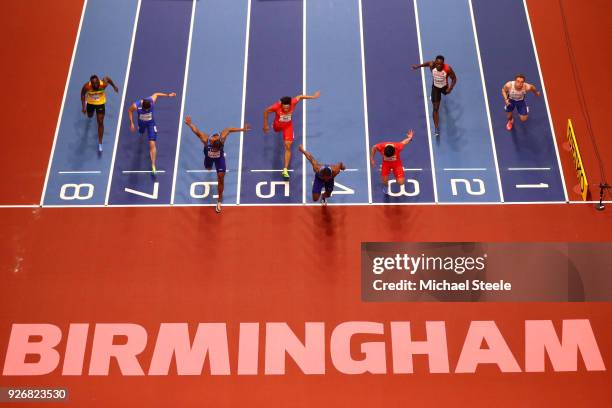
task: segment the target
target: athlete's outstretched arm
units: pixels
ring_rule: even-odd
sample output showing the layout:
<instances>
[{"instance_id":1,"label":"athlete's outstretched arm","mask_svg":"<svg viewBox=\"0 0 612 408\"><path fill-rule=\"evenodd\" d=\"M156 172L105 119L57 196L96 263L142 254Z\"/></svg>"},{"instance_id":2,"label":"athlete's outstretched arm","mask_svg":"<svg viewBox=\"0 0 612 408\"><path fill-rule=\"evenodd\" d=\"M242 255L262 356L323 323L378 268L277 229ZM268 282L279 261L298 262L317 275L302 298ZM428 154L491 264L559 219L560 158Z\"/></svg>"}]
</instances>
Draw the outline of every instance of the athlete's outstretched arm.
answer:
<instances>
[{"instance_id":1,"label":"athlete's outstretched arm","mask_svg":"<svg viewBox=\"0 0 612 408\"><path fill-rule=\"evenodd\" d=\"M264 110L263 119L263 130L266 135L269 131L269 121L268 119L269 113L273 113L274 111L273 106L275 105L272 105Z\"/></svg>"},{"instance_id":2,"label":"athlete's outstretched arm","mask_svg":"<svg viewBox=\"0 0 612 408\"><path fill-rule=\"evenodd\" d=\"M164 97L176 97L176 93L172 92L171 93L167 93L155 92L151 97L154 103L156 102L157 98L161 96Z\"/></svg>"},{"instance_id":3,"label":"athlete's outstretched arm","mask_svg":"<svg viewBox=\"0 0 612 408\"><path fill-rule=\"evenodd\" d=\"M421 64L416 64L412 65L412 69L415 70L419 68L427 67L431 68L432 64L433 66L433 61L427 61Z\"/></svg>"},{"instance_id":4,"label":"athlete's outstretched arm","mask_svg":"<svg viewBox=\"0 0 612 408\"><path fill-rule=\"evenodd\" d=\"M510 87L509 84L511 83L507 82L502 88L502 95L504 99L506 106L510 104L509 98L508 95L508 91Z\"/></svg>"},{"instance_id":5,"label":"athlete's outstretched arm","mask_svg":"<svg viewBox=\"0 0 612 408\"><path fill-rule=\"evenodd\" d=\"M128 117L130 124L130 130L131 132L135 132L135 127L133 119L133 112L137 110L137 107L135 103L133 103L128 109Z\"/></svg>"},{"instance_id":6,"label":"athlete's outstretched arm","mask_svg":"<svg viewBox=\"0 0 612 408\"><path fill-rule=\"evenodd\" d=\"M375 157L377 150L376 145L373 145L371 149L370 162L372 167L374 167L376 163L375 162Z\"/></svg>"},{"instance_id":7,"label":"athlete's outstretched arm","mask_svg":"<svg viewBox=\"0 0 612 408\"><path fill-rule=\"evenodd\" d=\"M313 95L300 95L296 96L296 98L298 101L298 102L303 99L318 99L320 96L320 91L316 91Z\"/></svg>"},{"instance_id":8,"label":"athlete's outstretched arm","mask_svg":"<svg viewBox=\"0 0 612 408\"><path fill-rule=\"evenodd\" d=\"M185 118L185 123L200 140L205 144L208 140L209 135L203 132L196 127L192 122L191 118L188 114Z\"/></svg>"},{"instance_id":9,"label":"athlete's outstretched arm","mask_svg":"<svg viewBox=\"0 0 612 408\"><path fill-rule=\"evenodd\" d=\"M457 83L457 77L454 71L450 66L449 68L449 72L448 74L451 80L451 82L448 89L447 88L447 93L450 93Z\"/></svg>"},{"instance_id":10,"label":"athlete's outstretched arm","mask_svg":"<svg viewBox=\"0 0 612 408\"><path fill-rule=\"evenodd\" d=\"M414 131L413 130L409 130L406 135L406 138L400 142L404 145L407 145L412 140L414 135Z\"/></svg>"},{"instance_id":11,"label":"athlete's outstretched arm","mask_svg":"<svg viewBox=\"0 0 612 408\"><path fill-rule=\"evenodd\" d=\"M106 76L103 79L103 81L109 83L113 88L116 93L118 93L118 88L115 83L114 83L110 77Z\"/></svg>"},{"instance_id":12,"label":"athlete's outstretched arm","mask_svg":"<svg viewBox=\"0 0 612 408\"><path fill-rule=\"evenodd\" d=\"M252 129L250 125L245 123L245 126L242 128L226 128L222 131L220 136L223 143L225 140L230 133L241 132L246 132Z\"/></svg>"},{"instance_id":13,"label":"athlete's outstretched arm","mask_svg":"<svg viewBox=\"0 0 612 408\"><path fill-rule=\"evenodd\" d=\"M346 168L343 162L340 162L333 166L332 167L332 175L333 177L337 176L340 172L341 171L346 170Z\"/></svg>"},{"instance_id":14,"label":"athlete's outstretched arm","mask_svg":"<svg viewBox=\"0 0 612 408\"><path fill-rule=\"evenodd\" d=\"M86 103L85 98L87 91L87 83L85 83L82 88L81 93L82 111L84 113L86 113Z\"/></svg>"},{"instance_id":15,"label":"athlete's outstretched arm","mask_svg":"<svg viewBox=\"0 0 612 408\"><path fill-rule=\"evenodd\" d=\"M311 164L314 172L318 172L321 166L314 158L312 154L304 149L302 145L299 145L298 149L306 158Z\"/></svg>"},{"instance_id":16,"label":"athlete's outstretched arm","mask_svg":"<svg viewBox=\"0 0 612 408\"><path fill-rule=\"evenodd\" d=\"M530 91L535 95L539 97L541 94L539 90L538 91L534 84L529 84L529 91Z\"/></svg>"}]
</instances>

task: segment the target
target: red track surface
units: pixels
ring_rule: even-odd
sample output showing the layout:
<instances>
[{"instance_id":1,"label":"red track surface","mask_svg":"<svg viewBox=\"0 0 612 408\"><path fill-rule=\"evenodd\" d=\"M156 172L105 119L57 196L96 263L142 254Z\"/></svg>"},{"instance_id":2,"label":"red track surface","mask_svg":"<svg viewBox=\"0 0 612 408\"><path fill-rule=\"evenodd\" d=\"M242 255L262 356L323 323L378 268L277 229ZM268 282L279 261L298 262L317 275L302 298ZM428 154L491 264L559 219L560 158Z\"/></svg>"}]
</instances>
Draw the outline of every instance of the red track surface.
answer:
<instances>
[{"instance_id":1,"label":"red track surface","mask_svg":"<svg viewBox=\"0 0 612 408\"><path fill-rule=\"evenodd\" d=\"M424 339L424 321L446 320L451 369L455 366L470 320L495 320L522 368L524 359L523 326L526 319L552 319L558 325L561 319L589 318L608 369L612 363L611 303L368 304L360 302L359 251L362 241L610 241L611 209L599 214L587 205L486 206L329 207L326 212L315 207L227 208L220 218L209 208L0 209L0 349L3 356L12 323L48 322L66 329L68 323L128 322L141 324L149 330L150 341L142 359L149 362L155 334L160 322L228 322L230 342L236 346L238 322L288 322L299 335L305 321L325 321L328 329L347 320L412 320L415 339ZM496 367L481 366L475 374L428 374L426 358L416 357L414 375L342 375L332 369L324 376L306 376L291 362L286 376L212 377L206 374L194 377L122 377L114 364L109 377L62 377L57 374L31 378L0 377L0 385L64 385L71 390L70 407L177 406L268 406L272 407L441 405L502 406L605 406L612 398L610 371L600 372L553 373L549 363L545 374L501 374ZM9 139L0 152L3 177L0 202L8 204L38 203L82 5L81 1L47 2L22 1L5 5L1 19L4 38L20 39L9 45L2 72L8 96L0 102ZM590 178L597 182L597 169L573 92L573 82L563 42L557 0L528 1L557 136L563 140L567 116L574 118ZM580 62L581 74L602 156L612 158L611 140L604 138L605 101L600 80L590 80L596 55L604 68L612 65L602 40L611 36L604 24L590 25L612 15L610 3L604 0L567 4L572 41ZM32 92L41 90L48 111L32 110ZM574 180L567 154L561 153L569 187ZM24 125L36 113L37 134ZM41 73L41 85L26 86ZM30 27L47 27L42 33Z\"/></svg>"}]
</instances>

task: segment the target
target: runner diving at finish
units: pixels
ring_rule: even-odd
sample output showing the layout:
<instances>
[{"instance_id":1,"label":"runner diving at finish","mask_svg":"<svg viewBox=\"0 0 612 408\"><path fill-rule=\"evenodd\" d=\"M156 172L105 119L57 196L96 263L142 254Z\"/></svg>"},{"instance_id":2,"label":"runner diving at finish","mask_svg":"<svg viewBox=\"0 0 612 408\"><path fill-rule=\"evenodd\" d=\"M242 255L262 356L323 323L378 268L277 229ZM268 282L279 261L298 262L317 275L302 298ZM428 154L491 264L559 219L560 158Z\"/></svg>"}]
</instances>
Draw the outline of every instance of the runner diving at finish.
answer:
<instances>
[{"instance_id":1,"label":"runner diving at finish","mask_svg":"<svg viewBox=\"0 0 612 408\"><path fill-rule=\"evenodd\" d=\"M110 84L116 93L118 93L118 88L114 83L110 77L106 76L101 80L95 74L90 77L89 82L85 83L81 91L82 113L86 114L88 118L92 118L95 110L98 129L98 152L102 152L103 148L102 144L104 131L104 124L106 97L105 92L106 87Z\"/></svg>"},{"instance_id":2,"label":"runner diving at finish","mask_svg":"<svg viewBox=\"0 0 612 408\"><path fill-rule=\"evenodd\" d=\"M517 74L514 81L510 81L505 84L502 89L502 93L505 103L504 109L507 113L507 120L506 128L508 131L512 130L514 121L513 115L513 111L516 107L521 122L527 122L529 111L529 107L526 105L525 96L528 91L532 92L539 97L540 93L534 85L525 82L525 76L522 74Z\"/></svg>"},{"instance_id":3,"label":"runner diving at finish","mask_svg":"<svg viewBox=\"0 0 612 408\"><path fill-rule=\"evenodd\" d=\"M322 205L327 205L327 200L331 195L334 188L334 179L341 171L346 169L344 164L341 162L333 165L329 164L321 164L307 151L300 144L299 150L311 164L315 174L312 189L312 198L314 202L321 201ZM324 188L324 191L321 195L321 193Z\"/></svg>"},{"instance_id":4,"label":"runner diving at finish","mask_svg":"<svg viewBox=\"0 0 612 408\"><path fill-rule=\"evenodd\" d=\"M135 101L128 109L128 116L130 124L130 131L135 133L136 129L134 123L133 116L133 112L137 110L138 122L138 130L140 135L143 135L146 129L149 143L149 149L153 175L155 175L157 171L156 166L156 160L157 150L156 146L157 132L157 127L154 118L154 106L158 97L175 97L177 93L161 93L157 92L149 97Z\"/></svg>"},{"instance_id":5,"label":"runner diving at finish","mask_svg":"<svg viewBox=\"0 0 612 408\"><path fill-rule=\"evenodd\" d=\"M412 139L414 134L414 130L409 130L406 135L406 138L400 142L384 142L374 145L371 150L370 162L372 167L376 166L375 157L377 151L381 153L382 158L381 179L383 186L383 192L386 196L388 193L388 185L390 172L393 171L396 182L401 187L405 182L405 175L400 153L404 148Z\"/></svg>"},{"instance_id":6,"label":"runner diving at finish","mask_svg":"<svg viewBox=\"0 0 612 408\"><path fill-rule=\"evenodd\" d=\"M245 132L251 129L250 125L245 124L244 128L224 128L221 132L210 135L205 133L196 127L193 123L190 116L185 116L185 123L202 142L204 146L204 152L205 156L204 163L204 167L208 170L212 170L213 163L217 174L218 188L218 197L215 209L217 213L221 213L221 206L223 198L224 186L224 179L226 171L226 165L224 149L224 144L229 134L237 132Z\"/></svg>"},{"instance_id":7,"label":"runner diving at finish","mask_svg":"<svg viewBox=\"0 0 612 408\"><path fill-rule=\"evenodd\" d=\"M440 135L439 122L439 108L442 97L442 95L447 95L451 93L457 82L457 77L451 66L445 63L443 55L437 55L434 61L429 61L419 64L412 65L413 70L424 67L430 68L432 74L433 80L431 91L431 100L433 108L433 117L435 129L434 133L435 137ZM448 79L450 77L452 81L449 86Z\"/></svg>"},{"instance_id":8,"label":"runner diving at finish","mask_svg":"<svg viewBox=\"0 0 612 408\"><path fill-rule=\"evenodd\" d=\"M264 121L263 130L266 134L270 131L268 117L271 112L275 114L273 125L274 132L283 132L284 150L284 167L282 171L282 176L289 179L289 174L288 170L291 157L291 148L294 138L294 132L292 118L293 113L298 102L304 99L318 99L321 93L318 91L311 95L300 95L293 98L286 96L282 97L279 101L267 108L264 112Z\"/></svg>"}]
</instances>

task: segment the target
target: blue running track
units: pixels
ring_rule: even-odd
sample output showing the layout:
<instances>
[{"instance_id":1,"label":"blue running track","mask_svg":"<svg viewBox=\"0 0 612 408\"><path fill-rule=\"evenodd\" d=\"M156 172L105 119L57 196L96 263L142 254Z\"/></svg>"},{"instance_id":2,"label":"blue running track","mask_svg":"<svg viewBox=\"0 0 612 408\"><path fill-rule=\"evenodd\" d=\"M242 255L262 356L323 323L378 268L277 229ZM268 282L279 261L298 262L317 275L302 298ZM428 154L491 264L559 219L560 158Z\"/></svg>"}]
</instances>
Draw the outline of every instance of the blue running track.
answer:
<instances>
[{"instance_id":1,"label":"blue running track","mask_svg":"<svg viewBox=\"0 0 612 408\"><path fill-rule=\"evenodd\" d=\"M312 169L297 150L301 143L322 163L344 162L348 170L338 176L331 204L402 204L535 202L566 201L566 193L525 4L520 0L230 0L87 0L43 196L43 205L212 205L216 200L216 173L203 168L202 144L183 123L184 115L191 115L195 124L207 134L251 123L252 132L230 135L225 147L227 166L224 203L266 205L311 203ZM284 148L281 134L262 132L263 110L283 96L311 94L320 89L321 99L299 102L293 117L295 135L289 182L281 177ZM95 119L88 120L80 111L80 89L92 73L111 76L121 89L118 95L108 88L103 154L97 152ZM130 132L127 110L132 103L155 92L177 92L177 98L159 98L155 107L158 132L157 177L152 176L147 138ZM441 136L432 136L431 75L428 69L413 71L411 65L433 58L442 53L458 75L458 85L449 96L443 96L440 111ZM376 143L402 140L409 129L414 129L415 137L402 153L407 182L401 189L393 180L386 188L380 183L380 155L374 168L369 167L369 150ZM544 93L541 98L528 94L529 120L524 124L516 120L514 130L506 132L501 87L521 72Z\"/></svg>"}]
</instances>

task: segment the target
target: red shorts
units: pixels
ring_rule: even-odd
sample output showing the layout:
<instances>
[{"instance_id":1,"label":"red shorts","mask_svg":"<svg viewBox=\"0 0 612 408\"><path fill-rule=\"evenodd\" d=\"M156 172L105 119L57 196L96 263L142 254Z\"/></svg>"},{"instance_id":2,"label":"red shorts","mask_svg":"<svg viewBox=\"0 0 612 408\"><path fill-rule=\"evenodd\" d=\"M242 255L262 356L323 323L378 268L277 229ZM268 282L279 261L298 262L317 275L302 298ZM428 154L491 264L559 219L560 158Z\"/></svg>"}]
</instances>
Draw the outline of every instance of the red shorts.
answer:
<instances>
[{"instance_id":1,"label":"red shorts","mask_svg":"<svg viewBox=\"0 0 612 408\"><path fill-rule=\"evenodd\" d=\"M405 174L404 171L403 166L401 162L397 162L383 161L382 166L381 175L387 178L392 170L396 179L403 178Z\"/></svg>"},{"instance_id":2,"label":"red shorts","mask_svg":"<svg viewBox=\"0 0 612 408\"><path fill-rule=\"evenodd\" d=\"M293 141L294 139L294 132L293 128L292 123L291 124L284 126L278 126L274 125L273 128L275 132L282 132L283 134L283 140L286 141Z\"/></svg>"}]
</instances>

